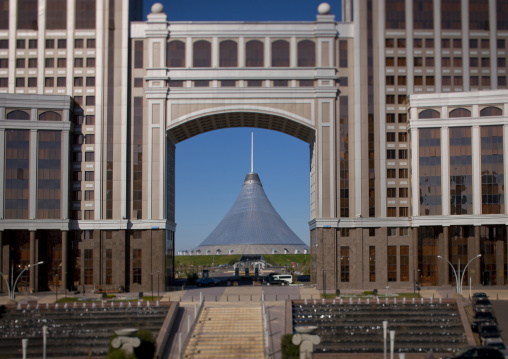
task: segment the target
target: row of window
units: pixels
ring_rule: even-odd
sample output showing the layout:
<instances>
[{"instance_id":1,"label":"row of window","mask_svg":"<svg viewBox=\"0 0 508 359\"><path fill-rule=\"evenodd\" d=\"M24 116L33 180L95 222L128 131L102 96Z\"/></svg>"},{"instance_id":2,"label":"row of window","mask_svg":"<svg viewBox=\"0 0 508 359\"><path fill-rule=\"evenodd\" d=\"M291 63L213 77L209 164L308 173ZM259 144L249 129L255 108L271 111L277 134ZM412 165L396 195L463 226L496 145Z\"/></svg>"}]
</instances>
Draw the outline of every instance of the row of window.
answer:
<instances>
[{"instance_id":1,"label":"row of window","mask_svg":"<svg viewBox=\"0 0 508 359\"><path fill-rule=\"evenodd\" d=\"M241 66L250 67L263 67L267 66L276 67L290 67L290 42L283 40L278 40L271 43L271 60L270 64L265 64L264 51L264 43L259 40L251 40L246 42L245 47L245 62L239 65L238 46L238 42L231 40L224 40L219 43L219 56L218 67L237 67ZM192 67L212 67L212 47L211 42L204 40L200 40L192 43ZM166 67L179 68L186 66L186 46L184 42L179 40L172 40L167 45ZM314 41L308 40L300 40L297 45L297 67L316 67L316 50ZM144 45L142 40L136 40L134 44L134 68L143 68Z\"/></svg>"},{"instance_id":2,"label":"row of window","mask_svg":"<svg viewBox=\"0 0 508 359\"><path fill-rule=\"evenodd\" d=\"M246 87L266 87L267 83L267 80L245 80L244 83ZM291 82L288 80L268 80L272 87L289 87ZM205 80L196 80L191 82L193 87L210 87L213 81ZM238 87L238 81L234 80L220 80L218 83L220 87ZM298 80L298 87L313 87L315 84L315 80ZM185 82L182 80L169 80L168 83L168 87L184 87ZM143 78L134 78L134 87L143 87L144 82Z\"/></svg>"},{"instance_id":3,"label":"row of window","mask_svg":"<svg viewBox=\"0 0 508 359\"><path fill-rule=\"evenodd\" d=\"M6 113L6 119L11 120L30 120L30 113L26 111L20 110L13 110ZM53 111L46 111L39 114L38 119L40 121L62 121L62 117L60 113Z\"/></svg>"},{"instance_id":4,"label":"row of window","mask_svg":"<svg viewBox=\"0 0 508 359\"><path fill-rule=\"evenodd\" d=\"M490 106L484 108L480 110L480 117L502 116L502 111L499 107ZM448 118L454 118L471 117L471 110L464 108L457 108L452 110L448 114ZM441 115L439 111L432 109L427 109L422 111L418 114L418 118L422 119L441 118Z\"/></svg>"},{"instance_id":5,"label":"row of window","mask_svg":"<svg viewBox=\"0 0 508 359\"><path fill-rule=\"evenodd\" d=\"M420 48L434 49L435 44L434 42L434 38L413 38L413 48L417 49ZM446 49L452 48L457 49L462 49L462 38L442 38L441 41L441 48ZM385 38L385 48L406 48L406 38ZM469 39L469 48L472 49L490 49L490 39ZM506 45L506 39L497 39L497 49L504 50Z\"/></svg>"}]
</instances>

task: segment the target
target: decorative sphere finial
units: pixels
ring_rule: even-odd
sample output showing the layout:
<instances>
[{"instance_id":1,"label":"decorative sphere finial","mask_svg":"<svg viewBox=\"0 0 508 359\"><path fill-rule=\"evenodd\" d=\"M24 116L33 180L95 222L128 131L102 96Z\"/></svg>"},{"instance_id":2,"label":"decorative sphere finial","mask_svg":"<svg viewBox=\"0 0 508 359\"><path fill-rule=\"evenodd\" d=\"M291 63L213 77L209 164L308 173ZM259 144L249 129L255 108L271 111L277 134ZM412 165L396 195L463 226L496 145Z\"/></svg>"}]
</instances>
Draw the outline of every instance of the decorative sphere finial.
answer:
<instances>
[{"instance_id":1,"label":"decorative sphere finial","mask_svg":"<svg viewBox=\"0 0 508 359\"><path fill-rule=\"evenodd\" d=\"M324 2L318 6L318 13L321 15L326 15L330 13L331 9L330 5L328 3Z\"/></svg>"},{"instance_id":2,"label":"decorative sphere finial","mask_svg":"<svg viewBox=\"0 0 508 359\"><path fill-rule=\"evenodd\" d=\"M151 8L151 13L163 13L164 11L164 6L160 3L154 3Z\"/></svg>"}]
</instances>

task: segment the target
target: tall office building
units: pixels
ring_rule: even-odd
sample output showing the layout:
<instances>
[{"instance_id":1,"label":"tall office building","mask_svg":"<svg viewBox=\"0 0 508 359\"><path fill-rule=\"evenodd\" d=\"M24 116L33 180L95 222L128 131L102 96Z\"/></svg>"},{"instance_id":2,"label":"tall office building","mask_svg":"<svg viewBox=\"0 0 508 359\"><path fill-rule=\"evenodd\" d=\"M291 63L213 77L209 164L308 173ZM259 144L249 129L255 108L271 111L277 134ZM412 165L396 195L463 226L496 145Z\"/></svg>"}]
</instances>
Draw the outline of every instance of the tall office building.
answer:
<instances>
[{"instance_id":1,"label":"tall office building","mask_svg":"<svg viewBox=\"0 0 508 359\"><path fill-rule=\"evenodd\" d=\"M44 264L29 269L25 279L34 291L53 287L108 286L112 289L147 290L152 283L171 284L175 233L175 159L178 143L204 132L231 127L257 127L280 131L309 143L311 279L320 289L410 287L417 281L422 285L449 285L455 282L454 270L464 271L464 282L503 285L507 283L508 246L506 193L508 161L508 92L507 86L508 0L342 0L343 21L337 21L327 5L320 6L314 22L168 22L162 5L156 3L145 21L139 18L141 1L99 0L2 0L0 4L0 146L4 149L0 171L3 185L0 192L1 272L43 260Z\"/></svg>"}]
</instances>

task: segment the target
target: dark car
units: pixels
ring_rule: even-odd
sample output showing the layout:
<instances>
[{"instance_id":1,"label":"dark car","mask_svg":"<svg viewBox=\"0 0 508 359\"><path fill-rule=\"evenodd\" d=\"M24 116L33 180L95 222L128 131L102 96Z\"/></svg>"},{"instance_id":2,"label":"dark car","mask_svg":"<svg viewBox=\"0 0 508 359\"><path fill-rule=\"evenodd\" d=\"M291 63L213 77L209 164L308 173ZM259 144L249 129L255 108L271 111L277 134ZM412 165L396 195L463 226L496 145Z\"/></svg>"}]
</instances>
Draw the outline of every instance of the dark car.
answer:
<instances>
[{"instance_id":1,"label":"dark car","mask_svg":"<svg viewBox=\"0 0 508 359\"><path fill-rule=\"evenodd\" d=\"M476 310L482 308L492 308L492 306L490 300L486 298L477 298L473 303L473 310Z\"/></svg>"},{"instance_id":2,"label":"dark car","mask_svg":"<svg viewBox=\"0 0 508 359\"><path fill-rule=\"evenodd\" d=\"M272 285L279 285L283 286L288 284L288 282L284 280L276 279L273 278L273 276L267 276L262 279L262 284L269 286Z\"/></svg>"},{"instance_id":3,"label":"dark car","mask_svg":"<svg viewBox=\"0 0 508 359\"><path fill-rule=\"evenodd\" d=\"M504 359L503 354L498 350L494 348L488 347L474 347L468 348L463 349L451 356L446 356L441 359L464 359L468 358L483 359Z\"/></svg>"},{"instance_id":4,"label":"dark car","mask_svg":"<svg viewBox=\"0 0 508 359\"><path fill-rule=\"evenodd\" d=\"M198 286L211 286L215 285L215 281L211 278L207 277L209 278L201 278L195 281Z\"/></svg>"},{"instance_id":5,"label":"dark car","mask_svg":"<svg viewBox=\"0 0 508 359\"><path fill-rule=\"evenodd\" d=\"M476 300L481 298L488 299L488 297L486 293L482 292L477 292L472 295L472 302L474 303Z\"/></svg>"},{"instance_id":6,"label":"dark car","mask_svg":"<svg viewBox=\"0 0 508 359\"><path fill-rule=\"evenodd\" d=\"M478 333L482 342L485 340L483 339L492 338L500 338L500 332L498 327L496 323L492 322L483 322L485 323L480 323L478 327Z\"/></svg>"},{"instance_id":7,"label":"dark car","mask_svg":"<svg viewBox=\"0 0 508 359\"><path fill-rule=\"evenodd\" d=\"M475 312L471 326L472 331L474 332L478 331L478 327L480 323L491 322L497 323L497 321L492 311L486 310L480 310Z\"/></svg>"}]
</instances>

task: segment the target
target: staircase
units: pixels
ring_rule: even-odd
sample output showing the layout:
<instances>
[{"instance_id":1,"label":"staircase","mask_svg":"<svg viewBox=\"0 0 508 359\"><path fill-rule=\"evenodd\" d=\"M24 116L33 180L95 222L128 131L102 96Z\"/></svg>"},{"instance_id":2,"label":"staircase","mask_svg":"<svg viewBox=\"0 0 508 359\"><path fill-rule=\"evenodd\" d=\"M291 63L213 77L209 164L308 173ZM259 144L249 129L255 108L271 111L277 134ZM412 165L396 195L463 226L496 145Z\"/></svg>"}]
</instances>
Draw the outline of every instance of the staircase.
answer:
<instances>
[{"instance_id":1,"label":"staircase","mask_svg":"<svg viewBox=\"0 0 508 359\"><path fill-rule=\"evenodd\" d=\"M185 348L183 358L196 358L218 359L229 358L233 359L242 358L255 358L257 359L266 358L266 349L262 312L261 306L253 307L204 307L195 325Z\"/></svg>"}]
</instances>

